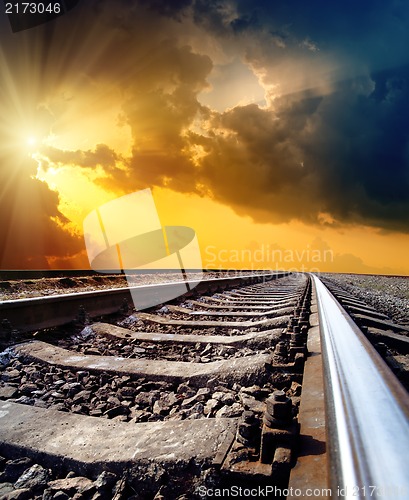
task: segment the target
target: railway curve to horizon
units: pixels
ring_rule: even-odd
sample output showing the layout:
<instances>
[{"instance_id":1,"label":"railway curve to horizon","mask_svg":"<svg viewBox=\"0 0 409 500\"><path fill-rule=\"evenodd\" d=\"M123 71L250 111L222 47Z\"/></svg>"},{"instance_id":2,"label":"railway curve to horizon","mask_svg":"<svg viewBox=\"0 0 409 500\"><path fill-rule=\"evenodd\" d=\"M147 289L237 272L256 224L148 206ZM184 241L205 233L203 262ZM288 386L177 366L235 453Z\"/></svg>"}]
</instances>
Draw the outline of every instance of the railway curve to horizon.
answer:
<instances>
[{"instance_id":1,"label":"railway curve to horizon","mask_svg":"<svg viewBox=\"0 0 409 500\"><path fill-rule=\"evenodd\" d=\"M171 499L210 498L223 491L244 498L256 493L273 498L297 498L304 496L343 498L409 498L409 480L406 457L409 446L409 326L399 323L342 288L332 278L305 273L265 272L213 278L190 284L187 294L141 311L133 309L130 291L127 287L0 301L0 497L7 499ZM175 283L140 286L138 291L148 300Z\"/></svg>"}]
</instances>

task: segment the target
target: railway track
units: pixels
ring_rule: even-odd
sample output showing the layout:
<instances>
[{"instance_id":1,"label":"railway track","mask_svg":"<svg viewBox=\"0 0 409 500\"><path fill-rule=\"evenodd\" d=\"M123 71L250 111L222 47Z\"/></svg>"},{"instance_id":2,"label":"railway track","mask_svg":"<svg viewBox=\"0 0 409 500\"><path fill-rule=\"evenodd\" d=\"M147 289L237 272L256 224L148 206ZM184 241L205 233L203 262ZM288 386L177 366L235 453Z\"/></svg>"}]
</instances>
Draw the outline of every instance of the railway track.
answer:
<instances>
[{"instance_id":1,"label":"railway track","mask_svg":"<svg viewBox=\"0 0 409 500\"><path fill-rule=\"evenodd\" d=\"M204 281L180 299L142 312L129 309L129 290L94 292L26 301L5 301L0 304L4 344L11 344L0 356L0 498L91 499L208 498L221 495L222 490L236 497L267 496L271 498L294 498L305 495L328 498L329 488L335 497L360 497L372 495L393 498L392 486L409 497L409 489L403 458L409 442L409 413L408 394L371 346L370 339L404 384L407 380L406 359L407 330L332 287L332 291L361 325L362 332L319 279L302 274L276 274ZM378 448L383 450L382 467L373 456ZM147 294L158 293L151 287L145 288ZM378 412L387 402L387 411Z\"/></svg>"},{"instance_id":2,"label":"railway track","mask_svg":"<svg viewBox=\"0 0 409 500\"><path fill-rule=\"evenodd\" d=\"M392 320L385 314L378 311L373 307L363 302L350 293L346 292L341 288L327 279L324 283L359 327L362 332L375 348L408 391L409 391L409 325L398 323Z\"/></svg>"}]
</instances>

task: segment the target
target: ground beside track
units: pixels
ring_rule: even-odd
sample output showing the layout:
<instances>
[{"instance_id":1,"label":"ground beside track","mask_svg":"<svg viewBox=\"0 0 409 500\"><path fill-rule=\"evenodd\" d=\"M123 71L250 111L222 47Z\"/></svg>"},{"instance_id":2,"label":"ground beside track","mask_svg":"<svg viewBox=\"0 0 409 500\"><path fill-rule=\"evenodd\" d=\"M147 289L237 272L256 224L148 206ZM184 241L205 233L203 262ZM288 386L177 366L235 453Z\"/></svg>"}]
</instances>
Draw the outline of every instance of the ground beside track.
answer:
<instances>
[{"instance_id":1,"label":"ground beside track","mask_svg":"<svg viewBox=\"0 0 409 500\"><path fill-rule=\"evenodd\" d=\"M320 277L327 279L339 286L359 299L371 305L377 310L385 314L395 321L401 324L409 324L409 277L385 276L375 275L342 274L326 273L322 273Z\"/></svg>"}]
</instances>

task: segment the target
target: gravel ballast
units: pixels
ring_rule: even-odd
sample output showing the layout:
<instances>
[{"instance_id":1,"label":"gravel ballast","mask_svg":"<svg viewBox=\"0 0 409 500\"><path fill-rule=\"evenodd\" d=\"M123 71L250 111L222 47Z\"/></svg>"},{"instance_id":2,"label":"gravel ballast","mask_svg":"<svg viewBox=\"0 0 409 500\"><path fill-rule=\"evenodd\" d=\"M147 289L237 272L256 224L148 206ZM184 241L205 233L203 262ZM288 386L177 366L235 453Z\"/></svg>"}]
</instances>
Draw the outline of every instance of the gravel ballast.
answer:
<instances>
[{"instance_id":1,"label":"gravel ballast","mask_svg":"<svg viewBox=\"0 0 409 500\"><path fill-rule=\"evenodd\" d=\"M330 274L326 273L320 275L320 277L342 288L367 304L375 308L376 310L385 314L396 322L405 325L409 325L409 277L382 276L376 275L336 274Z\"/></svg>"}]
</instances>

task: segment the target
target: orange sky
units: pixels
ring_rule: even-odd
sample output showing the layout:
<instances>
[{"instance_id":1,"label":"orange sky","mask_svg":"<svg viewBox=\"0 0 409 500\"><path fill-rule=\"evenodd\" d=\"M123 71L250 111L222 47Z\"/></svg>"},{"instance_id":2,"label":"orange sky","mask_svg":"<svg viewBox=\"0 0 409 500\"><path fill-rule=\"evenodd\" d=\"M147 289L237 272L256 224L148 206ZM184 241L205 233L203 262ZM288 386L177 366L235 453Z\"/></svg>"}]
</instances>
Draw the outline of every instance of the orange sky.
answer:
<instances>
[{"instance_id":1,"label":"orange sky","mask_svg":"<svg viewBox=\"0 0 409 500\"><path fill-rule=\"evenodd\" d=\"M150 10L141 4L130 11L121 6L113 18L109 6L97 11L85 7L56 20L55 30L40 27L17 34L2 24L0 125L2 268L88 268L82 225L87 214L116 197L151 187L162 225L186 225L196 230L204 268L262 268L386 274L409 274L408 258L409 236L407 195L396 180L396 199L388 194L390 178L398 175L398 167L384 172L375 163L378 132L369 130L365 113L382 129L386 115L395 116L389 108L377 109L373 96L379 82L367 67L347 61L335 41L332 46L314 41L314 29L282 34L258 23L257 29L244 28L239 34L227 31L234 20L241 19L239 4L225 2L229 9L209 14L208 22L197 22L191 10L175 12ZM350 165L350 149L356 162ZM385 169L391 168L386 157ZM397 161L393 151L390 161Z\"/></svg>"}]
</instances>

